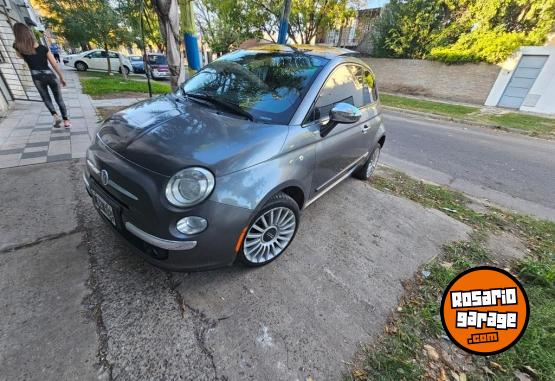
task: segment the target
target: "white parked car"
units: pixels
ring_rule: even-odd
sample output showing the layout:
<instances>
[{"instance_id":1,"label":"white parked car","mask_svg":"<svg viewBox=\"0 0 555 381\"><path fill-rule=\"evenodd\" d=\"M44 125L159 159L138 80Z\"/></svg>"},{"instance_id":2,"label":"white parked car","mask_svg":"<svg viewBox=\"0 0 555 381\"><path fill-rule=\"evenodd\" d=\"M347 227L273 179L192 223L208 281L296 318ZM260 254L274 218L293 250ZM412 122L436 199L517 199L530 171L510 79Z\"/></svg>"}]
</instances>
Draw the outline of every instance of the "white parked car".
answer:
<instances>
[{"instance_id":1,"label":"white parked car","mask_svg":"<svg viewBox=\"0 0 555 381\"><path fill-rule=\"evenodd\" d=\"M64 65L74 67L79 71L85 71L89 69L107 71L108 69L108 65L105 51L101 49L96 49L76 54L68 55L63 57ZM132 71L132 65L128 57L120 53L112 51L109 51L110 62L112 70L116 70L120 72L124 71L127 74ZM120 55L123 67L120 66Z\"/></svg>"}]
</instances>

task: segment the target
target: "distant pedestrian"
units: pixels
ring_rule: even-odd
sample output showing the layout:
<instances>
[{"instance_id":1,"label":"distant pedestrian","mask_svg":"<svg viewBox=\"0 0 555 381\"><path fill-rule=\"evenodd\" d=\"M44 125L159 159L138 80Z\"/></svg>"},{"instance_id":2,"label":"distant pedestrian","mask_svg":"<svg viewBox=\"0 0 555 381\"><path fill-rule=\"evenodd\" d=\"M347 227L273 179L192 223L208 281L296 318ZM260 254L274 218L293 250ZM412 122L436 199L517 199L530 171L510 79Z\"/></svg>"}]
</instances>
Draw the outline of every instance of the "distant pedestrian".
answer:
<instances>
[{"instance_id":1,"label":"distant pedestrian","mask_svg":"<svg viewBox=\"0 0 555 381\"><path fill-rule=\"evenodd\" d=\"M54 42L50 47L50 51L51 51L57 63L60 63L60 50L58 45Z\"/></svg>"},{"instance_id":2,"label":"distant pedestrian","mask_svg":"<svg viewBox=\"0 0 555 381\"><path fill-rule=\"evenodd\" d=\"M50 88L62 115L64 126L66 128L70 128L71 124L67 114L67 109L62 97L60 85L66 87L64 76L53 55L46 46L40 44L36 41L34 33L23 23L16 23L13 28L15 39L13 46L19 56L24 59L29 67L33 81L44 103L54 118L54 127L59 128L62 122L54 106L48 90ZM53 70L58 74L59 80L49 67L49 62Z\"/></svg>"}]
</instances>

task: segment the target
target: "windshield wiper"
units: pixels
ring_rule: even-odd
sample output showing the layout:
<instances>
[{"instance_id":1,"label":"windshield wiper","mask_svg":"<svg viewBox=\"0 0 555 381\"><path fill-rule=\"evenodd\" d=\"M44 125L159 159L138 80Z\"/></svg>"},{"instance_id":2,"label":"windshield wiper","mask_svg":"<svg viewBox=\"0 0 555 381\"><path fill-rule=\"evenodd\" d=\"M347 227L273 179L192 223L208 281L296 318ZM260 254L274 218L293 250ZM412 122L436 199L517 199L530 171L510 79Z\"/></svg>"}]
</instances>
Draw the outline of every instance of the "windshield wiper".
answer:
<instances>
[{"instance_id":1,"label":"windshield wiper","mask_svg":"<svg viewBox=\"0 0 555 381\"><path fill-rule=\"evenodd\" d=\"M231 111L246 118L251 121L254 121L254 116L250 113L244 109L237 105L231 102L229 102L220 98L203 93L185 92L182 94L186 97L196 98L202 100L207 101L215 105L225 108L229 111Z\"/></svg>"}]
</instances>

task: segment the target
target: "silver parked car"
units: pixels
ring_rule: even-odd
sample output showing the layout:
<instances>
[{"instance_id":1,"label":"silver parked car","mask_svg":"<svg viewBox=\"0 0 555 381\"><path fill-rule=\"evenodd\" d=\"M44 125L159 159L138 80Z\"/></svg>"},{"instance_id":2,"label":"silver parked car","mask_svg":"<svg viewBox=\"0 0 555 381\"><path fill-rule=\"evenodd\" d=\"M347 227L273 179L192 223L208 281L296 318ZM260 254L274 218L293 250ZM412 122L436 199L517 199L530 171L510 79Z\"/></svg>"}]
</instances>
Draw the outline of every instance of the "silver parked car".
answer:
<instances>
[{"instance_id":1,"label":"silver parked car","mask_svg":"<svg viewBox=\"0 0 555 381\"><path fill-rule=\"evenodd\" d=\"M375 79L369 67L349 50L311 46L263 45L228 54L206 66L174 93L142 102L115 114L105 122L88 151L84 176L86 187L99 213L153 264L172 270L206 269L232 264L237 258L248 265L257 266L267 264L282 254L294 239L300 222L300 211L351 174L361 179L367 179L376 167L385 136Z\"/></svg>"}]
</instances>

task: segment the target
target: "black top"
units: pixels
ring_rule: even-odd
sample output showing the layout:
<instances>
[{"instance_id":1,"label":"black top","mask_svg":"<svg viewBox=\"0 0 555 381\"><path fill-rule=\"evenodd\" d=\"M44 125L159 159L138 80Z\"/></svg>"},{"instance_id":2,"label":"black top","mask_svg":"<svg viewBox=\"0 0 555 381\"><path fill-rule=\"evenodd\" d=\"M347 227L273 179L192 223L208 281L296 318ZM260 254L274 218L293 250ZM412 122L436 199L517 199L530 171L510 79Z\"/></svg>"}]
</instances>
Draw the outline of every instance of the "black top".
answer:
<instances>
[{"instance_id":1,"label":"black top","mask_svg":"<svg viewBox=\"0 0 555 381\"><path fill-rule=\"evenodd\" d=\"M35 54L30 55L24 54L18 51L18 52L23 58L31 70L49 70L47 58L47 54L49 50L45 45L39 45L35 50Z\"/></svg>"}]
</instances>

